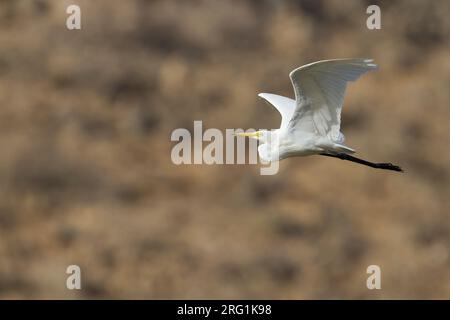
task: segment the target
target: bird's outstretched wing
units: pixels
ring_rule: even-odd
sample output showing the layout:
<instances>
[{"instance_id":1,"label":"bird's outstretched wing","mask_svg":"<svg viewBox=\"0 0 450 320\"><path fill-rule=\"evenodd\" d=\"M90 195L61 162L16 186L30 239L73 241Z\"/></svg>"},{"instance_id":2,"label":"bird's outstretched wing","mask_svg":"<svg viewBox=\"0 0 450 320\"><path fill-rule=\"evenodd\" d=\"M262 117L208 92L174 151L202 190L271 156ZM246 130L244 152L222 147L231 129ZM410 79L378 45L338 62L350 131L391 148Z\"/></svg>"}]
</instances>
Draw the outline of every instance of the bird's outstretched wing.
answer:
<instances>
[{"instance_id":1,"label":"bird's outstretched wing","mask_svg":"<svg viewBox=\"0 0 450 320\"><path fill-rule=\"evenodd\" d=\"M274 107L278 110L282 118L280 128L286 128L294 113L296 104L295 105L295 100L285 97L273 94L267 93L259 93L258 96L265 100Z\"/></svg>"},{"instance_id":2,"label":"bird's outstretched wing","mask_svg":"<svg viewBox=\"0 0 450 320\"><path fill-rule=\"evenodd\" d=\"M305 65L294 70L289 75L295 91L296 105L294 113L288 124L288 129L294 131L313 132L323 136L327 135L335 141L340 142L343 140L343 136L340 132L340 122L342 106L347 82L357 80L361 75L370 70L376 69L377 65L370 59L337 59L333 60L325 60Z\"/></svg>"}]
</instances>

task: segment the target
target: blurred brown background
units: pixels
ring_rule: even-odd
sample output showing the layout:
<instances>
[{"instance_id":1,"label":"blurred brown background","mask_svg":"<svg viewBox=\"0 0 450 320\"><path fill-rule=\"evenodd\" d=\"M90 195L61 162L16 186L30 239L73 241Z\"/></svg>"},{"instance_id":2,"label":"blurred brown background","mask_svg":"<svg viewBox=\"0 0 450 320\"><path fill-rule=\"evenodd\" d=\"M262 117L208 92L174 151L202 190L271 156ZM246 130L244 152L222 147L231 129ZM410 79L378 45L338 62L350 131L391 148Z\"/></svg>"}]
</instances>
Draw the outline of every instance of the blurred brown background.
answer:
<instances>
[{"instance_id":1,"label":"blurred brown background","mask_svg":"<svg viewBox=\"0 0 450 320\"><path fill-rule=\"evenodd\" d=\"M450 298L450 219L449 214L450 110L449 1L232 1L118 1L4 0L0 2L0 185L0 298L311 298ZM373 57L381 68L348 87L343 114L343 129L349 146L355 148L358 156L375 161L399 163L405 170L405 174L376 170L339 160L314 156L283 160L277 176L260 176L258 165L173 166L170 157L170 133L177 127L192 129L194 120L203 120L204 128L275 128L280 122L278 114L255 96L261 91L293 96L288 73L296 67L316 60L347 57ZM78 264L82 271L82 291L68 291L65 286L67 265ZM66 6L78 3L82 12L82 31L66 30ZM382 267L382 291L366 289L366 268L373 263ZM381 6L382 30L373 31L366 29L366 7L372 3Z\"/></svg>"}]
</instances>

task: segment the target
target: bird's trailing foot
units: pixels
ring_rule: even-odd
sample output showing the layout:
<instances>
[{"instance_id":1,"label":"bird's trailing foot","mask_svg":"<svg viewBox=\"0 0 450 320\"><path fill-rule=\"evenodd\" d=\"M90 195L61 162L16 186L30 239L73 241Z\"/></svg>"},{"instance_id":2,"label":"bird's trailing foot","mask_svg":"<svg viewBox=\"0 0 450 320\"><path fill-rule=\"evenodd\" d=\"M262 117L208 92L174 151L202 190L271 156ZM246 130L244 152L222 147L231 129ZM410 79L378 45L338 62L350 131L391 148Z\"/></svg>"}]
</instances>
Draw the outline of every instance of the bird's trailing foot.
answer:
<instances>
[{"instance_id":1,"label":"bird's trailing foot","mask_svg":"<svg viewBox=\"0 0 450 320\"><path fill-rule=\"evenodd\" d=\"M381 169L390 170L399 172L403 172L402 168L399 166L395 165L391 163L375 163L355 157L344 153L338 153L334 154L328 153L321 153L321 155L338 158L342 160L347 160L374 168Z\"/></svg>"}]
</instances>

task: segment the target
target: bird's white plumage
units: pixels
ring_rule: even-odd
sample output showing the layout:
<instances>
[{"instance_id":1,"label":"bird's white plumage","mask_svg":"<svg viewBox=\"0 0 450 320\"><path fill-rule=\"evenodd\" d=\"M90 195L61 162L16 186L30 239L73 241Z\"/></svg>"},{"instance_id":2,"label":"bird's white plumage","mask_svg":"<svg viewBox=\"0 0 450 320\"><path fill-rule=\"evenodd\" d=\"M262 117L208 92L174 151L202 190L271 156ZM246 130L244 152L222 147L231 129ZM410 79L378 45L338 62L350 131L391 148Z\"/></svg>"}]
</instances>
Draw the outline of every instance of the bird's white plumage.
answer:
<instances>
[{"instance_id":1,"label":"bird's white plumage","mask_svg":"<svg viewBox=\"0 0 450 320\"><path fill-rule=\"evenodd\" d=\"M259 140L258 153L263 161L275 161L294 156L304 156L317 154L351 161L371 167L402 172L401 167L388 163L375 163L351 156L356 151L344 145L344 136L340 131L341 113L347 82L357 80L360 76L368 71L376 69L377 65L370 59L337 59L320 61L303 66L292 71L289 75L295 91L295 100L273 94L263 93L258 95L271 104L280 112L282 119L280 129L270 130L262 130L254 132L237 133L238 136L247 136Z\"/></svg>"},{"instance_id":2,"label":"bird's white plumage","mask_svg":"<svg viewBox=\"0 0 450 320\"><path fill-rule=\"evenodd\" d=\"M257 95L262 98L278 110L282 118L280 128L286 128L294 113L296 105L295 100L282 96L274 94L266 93L261 93Z\"/></svg>"},{"instance_id":3,"label":"bird's white plumage","mask_svg":"<svg viewBox=\"0 0 450 320\"><path fill-rule=\"evenodd\" d=\"M256 133L240 134L258 139L262 142L258 149L260 157L269 161L277 160L293 156L301 156L325 153L329 154L346 153L354 153L353 149L343 145L344 137L340 131L341 113L347 82L357 80L360 76L368 71L376 69L377 65L370 59L335 59L320 61L305 65L294 70L289 74L295 93L295 100L274 94L262 93L258 95L271 104L280 112L282 119L279 129L270 131L263 130Z\"/></svg>"},{"instance_id":4,"label":"bird's white plumage","mask_svg":"<svg viewBox=\"0 0 450 320\"><path fill-rule=\"evenodd\" d=\"M296 131L313 132L320 136L324 136L328 135L330 139L338 143L343 143L343 135L340 131L341 113L347 82L357 80L360 76L366 72L377 68L372 59L338 59L334 60L325 60L305 65L294 70L289 75L291 79L294 89L296 101L296 108L288 126L290 131Z\"/></svg>"}]
</instances>

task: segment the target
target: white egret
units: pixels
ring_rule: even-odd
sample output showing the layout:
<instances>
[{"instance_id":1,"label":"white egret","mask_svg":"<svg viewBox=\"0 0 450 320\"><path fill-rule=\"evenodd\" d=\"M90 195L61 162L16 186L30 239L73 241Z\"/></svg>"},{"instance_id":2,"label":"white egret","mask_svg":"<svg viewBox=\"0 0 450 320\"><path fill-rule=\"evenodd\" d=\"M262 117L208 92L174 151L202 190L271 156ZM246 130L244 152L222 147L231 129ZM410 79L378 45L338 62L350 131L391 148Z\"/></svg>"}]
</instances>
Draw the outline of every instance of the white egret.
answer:
<instances>
[{"instance_id":1,"label":"white egret","mask_svg":"<svg viewBox=\"0 0 450 320\"><path fill-rule=\"evenodd\" d=\"M397 171L402 171L401 167L388 163L374 163L351 156L356 151L344 145L344 135L340 132L341 113L347 82L357 80L360 76L368 71L377 69L377 65L373 63L373 59L336 59L315 62L305 65L294 70L289 74L295 93L295 100L274 94L260 93L258 96L264 99L275 107L281 115L281 124L279 129L271 130L264 130L248 133L237 133L241 136L246 136L260 140L258 152L263 161L276 161L295 156L306 156L315 154L348 160L375 168Z\"/></svg>"}]
</instances>

